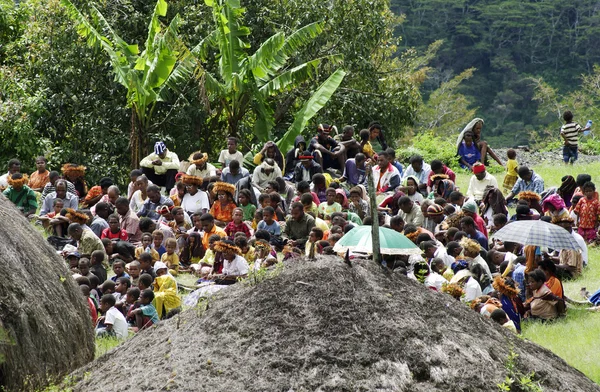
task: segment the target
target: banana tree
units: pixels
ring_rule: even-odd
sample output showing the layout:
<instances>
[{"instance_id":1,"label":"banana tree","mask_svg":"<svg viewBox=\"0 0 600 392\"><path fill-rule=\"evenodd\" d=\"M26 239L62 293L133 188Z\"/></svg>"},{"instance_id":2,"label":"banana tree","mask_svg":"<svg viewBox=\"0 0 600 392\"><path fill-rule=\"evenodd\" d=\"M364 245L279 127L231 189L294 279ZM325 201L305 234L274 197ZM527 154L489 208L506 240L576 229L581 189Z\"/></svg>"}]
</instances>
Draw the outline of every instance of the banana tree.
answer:
<instances>
[{"instance_id":1,"label":"banana tree","mask_svg":"<svg viewBox=\"0 0 600 392\"><path fill-rule=\"evenodd\" d=\"M131 168L138 167L142 148L146 149L146 136L153 126L153 117L157 104L167 95L165 90L176 89L179 83L185 82L189 75L184 67L174 67L177 63L189 65L191 54L178 38L177 34L181 19L177 14L165 29L158 18L166 15L168 6L166 0L158 0L148 26L148 32L144 50L140 53L138 45L126 43L114 30L94 5L90 6L90 14L95 23L91 23L69 0L60 0L76 26L78 34L87 40L88 46L102 49L109 57L115 81L127 89L127 101L131 111L130 147L131 151ZM98 24L98 30L93 24Z\"/></svg>"},{"instance_id":2,"label":"banana tree","mask_svg":"<svg viewBox=\"0 0 600 392\"><path fill-rule=\"evenodd\" d=\"M317 74L320 64L325 60L335 63L341 61L341 56L333 55L314 59L292 67L288 64L288 60L303 46L309 44L323 31L323 22L317 22L306 25L287 36L282 32L278 32L263 42L254 53L250 54L247 38L250 34L250 29L242 24L244 10L240 5L239 0L204 0L213 9L214 31L205 41L191 51L205 66L197 73L211 106L210 111L217 120L224 119L227 124L229 135L239 136L239 127L249 111L253 111L254 127L254 134L261 143L273 139L272 131L275 125L274 109L269 99L280 93L293 90L311 79ZM293 123L278 144L283 151L287 150L309 121L327 102L341 83L345 75L344 70L338 69L324 82L315 91L295 115ZM207 45L213 46L217 54L218 64L212 67L206 64L209 60L206 49ZM215 69L214 75L206 69Z\"/></svg>"}]
</instances>

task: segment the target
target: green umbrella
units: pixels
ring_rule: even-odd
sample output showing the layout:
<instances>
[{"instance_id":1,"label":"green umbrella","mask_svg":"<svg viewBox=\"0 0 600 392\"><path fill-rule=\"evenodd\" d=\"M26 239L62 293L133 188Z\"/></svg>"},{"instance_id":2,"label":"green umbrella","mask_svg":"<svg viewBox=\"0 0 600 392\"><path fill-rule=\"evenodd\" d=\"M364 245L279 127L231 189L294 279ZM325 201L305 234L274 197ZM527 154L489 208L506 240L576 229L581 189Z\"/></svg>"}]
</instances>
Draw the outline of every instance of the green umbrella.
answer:
<instances>
[{"instance_id":1,"label":"green umbrella","mask_svg":"<svg viewBox=\"0 0 600 392\"><path fill-rule=\"evenodd\" d=\"M372 227L363 225L354 228L344 235L334 246L334 251L339 252L344 252L348 250L355 252L360 252L370 254L374 253L373 252ZM422 252L416 245L405 236L393 230L379 227L380 245L380 250L381 254L396 255L402 255L421 254Z\"/></svg>"}]
</instances>

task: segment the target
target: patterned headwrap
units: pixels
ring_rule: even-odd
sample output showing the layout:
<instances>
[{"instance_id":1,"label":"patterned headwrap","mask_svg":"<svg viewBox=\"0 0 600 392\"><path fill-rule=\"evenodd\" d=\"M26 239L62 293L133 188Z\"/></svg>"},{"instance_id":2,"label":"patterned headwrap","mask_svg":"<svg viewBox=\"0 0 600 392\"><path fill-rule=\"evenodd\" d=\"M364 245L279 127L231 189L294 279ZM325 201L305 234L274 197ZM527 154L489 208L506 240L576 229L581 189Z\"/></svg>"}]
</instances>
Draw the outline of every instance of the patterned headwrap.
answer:
<instances>
[{"instance_id":1,"label":"patterned headwrap","mask_svg":"<svg viewBox=\"0 0 600 392\"><path fill-rule=\"evenodd\" d=\"M156 155L160 155L166 151L167 149L167 148L163 141L159 141L155 143L154 148L154 152Z\"/></svg>"}]
</instances>

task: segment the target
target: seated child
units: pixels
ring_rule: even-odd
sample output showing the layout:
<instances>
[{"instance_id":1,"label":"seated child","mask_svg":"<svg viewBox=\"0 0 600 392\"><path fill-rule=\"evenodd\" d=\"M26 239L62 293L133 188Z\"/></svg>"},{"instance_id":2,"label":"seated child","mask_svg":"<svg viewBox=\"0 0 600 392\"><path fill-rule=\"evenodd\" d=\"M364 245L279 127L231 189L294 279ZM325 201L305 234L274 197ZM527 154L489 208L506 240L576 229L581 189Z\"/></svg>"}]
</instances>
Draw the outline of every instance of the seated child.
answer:
<instances>
[{"instance_id":1,"label":"seated child","mask_svg":"<svg viewBox=\"0 0 600 392\"><path fill-rule=\"evenodd\" d=\"M63 210L64 206L64 202L61 198L56 198L53 202L53 211L46 214L47 215L39 216L38 218L45 230L52 235L60 237L65 237L66 231L69 224L69 220L65 216L61 215L61 211Z\"/></svg>"},{"instance_id":2,"label":"seated child","mask_svg":"<svg viewBox=\"0 0 600 392\"><path fill-rule=\"evenodd\" d=\"M149 288L152 289L152 286L154 279L150 274L145 273L140 276L140 278L138 282L138 288L140 292L144 290Z\"/></svg>"},{"instance_id":3,"label":"seated child","mask_svg":"<svg viewBox=\"0 0 600 392\"><path fill-rule=\"evenodd\" d=\"M126 301L124 305L123 312L125 316L129 326L135 326L135 318L132 314L132 311L138 308L140 304L138 300L139 300L141 290L137 287L131 287L127 292Z\"/></svg>"},{"instance_id":4,"label":"seated child","mask_svg":"<svg viewBox=\"0 0 600 392\"><path fill-rule=\"evenodd\" d=\"M318 205L314 203L312 195L309 193L305 193L300 197L300 201L303 205L305 214L306 213L312 213L312 215L317 216L319 212L318 207Z\"/></svg>"},{"instance_id":5,"label":"seated child","mask_svg":"<svg viewBox=\"0 0 600 392\"><path fill-rule=\"evenodd\" d=\"M362 153L367 157L365 158L370 159L375 156L375 152L370 141L370 133L368 129L363 129L359 132L359 136L361 139L360 144L362 148Z\"/></svg>"},{"instance_id":6,"label":"seated child","mask_svg":"<svg viewBox=\"0 0 600 392\"><path fill-rule=\"evenodd\" d=\"M100 290L100 294L103 296L107 294L113 294L115 291L115 286L116 286L115 282L111 280L107 280L101 285Z\"/></svg>"},{"instance_id":7,"label":"seated child","mask_svg":"<svg viewBox=\"0 0 600 392\"><path fill-rule=\"evenodd\" d=\"M313 187L312 191L316 194L319 200L319 204L324 202L327 200L326 193L327 187L326 183L326 179L324 175L320 173L314 174L312 179Z\"/></svg>"},{"instance_id":8,"label":"seated child","mask_svg":"<svg viewBox=\"0 0 600 392\"><path fill-rule=\"evenodd\" d=\"M140 301L140 306L136 309L132 311L132 314L135 318L135 324L137 328L137 331L147 328L159 322L159 317L156 309L152 303L156 297L151 289L146 289L141 292Z\"/></svg>"},{"instance_id":9,"label":"seated child","mask_svg":"<svg viewBox=\"0 0 600 392\"><path fill-rule=\"evenodd\" d=\"M309 239L305 245L305 256L312 258L317 254L321 253L318 243L320 241L323 239L324 234L323 230L317 227L315 227L310 230Z\"/></svg>"},{"instance_id":10,"label":"seated child","mask_svg":"<svg viewBox=\"0 0 600 392\"><path fill-rule=\"evenodd\" d=\"M141 253L146 252L150 253L152 257L153 261L159 261L160 257L159 253L154 249L152 248L153 238L150 233L144 233L142 236L142 245L135 249L135 258L138 259Z\"/></svg>"},{"instance_id":11,"label":"seated child","mask_svg":"<svg viewBox=\"0 0 600 392\"><path fill-rule=\"evenodd\" d=\"M319 215L322 219L329 220L332 213L337 212L342 212L342 208L340 204L335 201L336 196L336 192L334 188L328 188L326 192L326 201L319 204Z\"/></svg>"},{"instance_id":12,"label":"seated child","mask_svg":"<svg viewBox=\"0 0 600 392\"><path fill-rule=\"evenodd\" d=\"M131 286L131 282L129 278L125 277L119 277L115 283L115 288L113 293L112 293L115 298L116 302L115 306L119 309L121 309L124 302L125 302L127 291Z\"/></svg>"},{"instance_id":13,"label":"seated child","mask_svg":"<svg viewBox=\"0 0 600 392\"><path fill-rule=\"evenodd\" d=\"M88 278L93 275L90 271L90 260L87 258L81 258L78 264L79 274Z\"/></svg>"},{"instance_id":14,"label":"seated child","mask_svg":"<svg viewBox=\"0 0 600 392\"><path fill-rule=\"evenodd\" d=\"M250 237L251 235L248 225L243 221L243 209L238 207L233 210L232 221L228 223L226 227L225 226L225 231L229 238L233 239L236 233L240 232L246 235L246 237Z\"/></svg>"},{"instance_id":15,"label":"seated child","mask_svg":"<svg viewBox=\"0 0 600 392\"><path fill-rule=\"evenodd\" d=\"M135 260L125 266L127 271L130 276L131 284L133 286L137 286L140 274L140 265L139 261Z\"/></svg>"},{"instance_id":16,"label":"seated child","mask_svg":"<svg viewBox=\"0 0 600 392\"><path fill-rule=\"evenodd\" d=\"M98 319L96 306L94 302L90 297L90 291L89 286L84 284L80 284L79 286L81 291L85 298L86 298L89 310L93 325L96 325Z\"/></svg>"},{"instance_id":17,"label":"seated child","mask_svg":"<svg viewBox=\"0 0 600 392\"><path fill-rule=\"evenodd\" d=\"M214 249L215 243L221 239L221 238L218 234L214 234L209 237L209 247L206 251L203 258L196 264L192 264L192 268L193 272L203 278L207 277L212 271L212 268L214 264L215 260L215 253Z\"/></svg>"},{"instance_id":18,"label":"seated child","mask_svg":"<svg viewBox=\"0 0 600 392\"><path fill-rule=\"evenodd\" d=\"M100 250L96 250L91 253L90 259L91 263L90 272L98 277L100 284L107 280L107 273L105 265L104 267L105 259L105 253Z\"/></svg>"},{"instance_id":19,"label":"seated child","mask_svg":"<svg viewBox=\"0 0 600 392\"><path fill-rule=\"evenodd\" d=\"M329 238L328 239L329 246L334 247L338 240L339 241L341 239L342 235L341 235L337 233L333 234L330 234Z\"/></svg>"},{"instance_id":20,"label":"seated child","mask_svg":"<svg viewBox=\"0 0 600 392\"><path fill-rule=\"evenodd\" d=\"M255 261L255 249L249 243L247 237L240 234L234 240L234 244L241 249L241 254L246 260L250 264Z\"/></svg>"},{"instance_id":21,"label":"seated child","mask_svg":"<svg viewBox=\"0 0 600 392\"><path fill-rule=\"evenodd\" d=\"M188 266L199 263L205 253L202 243L202 238L198 232L192 232L188 234L188 237L183 245L181 252L180 262L185 265Z\"/></svg>"},{"instance_id":22,"label":"seated child","mask_svg":"<svg viewBox=\"0 0 600 392\"><path fill-rule=\"evenodd\" d=\"M125 318L121 312L114 307L116 301L113 295L109 294L106 294L102 296L100 303L100 308L103 316L98 319L98 324L96 328L96 336L113 336L119 339L125 339L128 335L128 327Z\"/></svg>"},{"instance_id":23,"label":"seated child","mask_svg":"<svg viewBox=\"0 0 600 392\"><path fill-rule=\"evenodd\" d=\"M140 264L140 279L143 274L148 274L153 280L156 276L154 272L153 265L155 264L150 253L145 252L141 254L140 255L138 259L138 260ZM139 279L138 281L138 288L139 286Z\"/></svg>"},{"instance_id":24,"label":"seated child","mask_svg":"<svg viewBox=\"0 0 600 392\"><path fill-rule=\"evenodd\" d=\"M72 274L79 274L79 271L78 266L80 257L79 252L75 251L70 253L66 255L66 260L69 266L69 269Z\"/></svg>"},{"instance_id":25,"label":"seated child","mask_svg":"<svg viewBox=\"0 0 600 392\"><path fill-rule=\"evenodd\" d=\"M180 265L179 256L176 254L177 242L175 238L168 238L165 243L166 249L166 253L162 254L161 261L166 264L168 268L170 273L175 276L178 274Z\"/></svg>"},{"instance_id":26,"label":"seated child","mask_svg":"<svg viewBox=\"0 0 600 392\"><path fill-rule=\"evenodd\" d=\"M156 262L154 266L154 270L156 274L156 279L154 279L153 290L155 295L154 304L158 314L159 319L163 319L169 317L169 313L181 307L181 300L178 294L177 283L174 277L168 273L168 268L166 264L162 262Z\"/></svg>"},{"instance_id":27,"label":"seated child","mask_svg":"<svg viewBox=\"0 0 600 392\"><path fill-rule=\"evenodd\" d=\"M162 245L164 239L164 235L161 230L157 230L159 229L153 231L152 235L153 243L152 248L158 253L160 257L166 252L166 248Z\"/></svg>"},{"instance_id":28,"label":"seated child","mask_svg":"<svg viewBox=\"0 0 600 392\"><path fill-rule=\"evenodd\" d=\"M270 194L269 193L270 206L274 209L275 215L278 221L282 222L285 221L285 214L281 206L282 202L280 194L279 194L275 192Z\"/></svg>"},{"instance_id":29,"label":"seated child","mask_svg":"<svg viewBox=\"0 0 600 392\"><path fill-rule=\"evenodd\" d=\"M255 205L251 203L251 194L249 189L241 189L238 194L238 207L242 209L243 213L243 221L246 222L252 221L256 207Z\"/></svg>"},{"instance_id":30,"label":"seated child","mask_svg":"<svg viewBox=\"0 0 600 392\"><path fill-rule=\"evenodd\" d=\"M111 240L117 240L128 241L129 237L126 231L120 228L120 224L118 216L113 214L108 217L109 228L104 229L101 234L101 239L107 238Z\"/></svg>"},{"instance_id":31,"label":"seated child","mask_svg":"<svg viewBox=\"0 0 600 392\"><path fill-rule=\"evenodd\" d=\"M257 229L258 224L262 219L263 221L263 210L261 209L257 209L254 214L254 218L251 225L252 229L256 231Z\"/></svg>"},{"instance_id":32,"label":"seated child","mask_svg":"<svg viewBox=\"0 0 600 392\"><path fill-rule=\"evenodd\" d=\"M90 297L94 302L96 306L97 310L99 308L100 296L98 290L98 286L100 285L100 281L98 277L97 276L92 274L88 279L89 279Z\"/></svg>"},{"instance_id":33,"label":"seated child","mask_svg":"<svg viewBox=\"0 0 600 392\"><path fill-rule=\"evenodd\" d=\"M258 201L260 208L257 209L263 209L268 206L270 205L270 195L266 193L263 193L259 195Z\"/></svg>"},{"instance_id":34,"label":"seated child","mask_svg":"<svg viewBox=\"0 0 600 392\"><path fill-rule=\"evenodd\" d=\"M220 252L223 257L223 266L220 273L213 274L210 278L214 280L218 284L233 284L237 282L238 278L244 277L248 274L249 268L247 261L240 255L241 251L232 241L226 240L220 240L215 245L215 251Z\"/></svg>"},{"instance_id":35,"label":"seated child","mask_svg":"<svg viewBox=\"0 0 600 392\"><path fill-rule=\"evenodd\" d=\"M508 329L514 333L516 334L518 333L515 325L513 321L509 319L507 315L503 309L499 308L493 310L490 316L491 319L502 326L503 327Z\"/></svg>"},{"instance_id":36,"label":"seated child","mask_svg":"<svg viewBox=\"0 0 600 392\"><path fill-rule=\"evenodd\" d=\"M116 282L118 278L124 277L129 278L131 277L125 272L125 262L121 260L118 259L113 262L113 272L116 274L109 279L113 281L114 282Z\"/></svg>"},{"instance_id":37,"label":"seated child","mask_svg":"<svg viewBox=\"0 0 600 392\"><path fill-rule=\"evenodd\" d=\"M270 206L263 208L262 212L263 216L263 220L259 222L257 226L257 230L264 230L268 231L271 236L279 237L281 234L281 228L278 222L274 220L275 214L275 210Z\"/></svg>"}]
</instances>

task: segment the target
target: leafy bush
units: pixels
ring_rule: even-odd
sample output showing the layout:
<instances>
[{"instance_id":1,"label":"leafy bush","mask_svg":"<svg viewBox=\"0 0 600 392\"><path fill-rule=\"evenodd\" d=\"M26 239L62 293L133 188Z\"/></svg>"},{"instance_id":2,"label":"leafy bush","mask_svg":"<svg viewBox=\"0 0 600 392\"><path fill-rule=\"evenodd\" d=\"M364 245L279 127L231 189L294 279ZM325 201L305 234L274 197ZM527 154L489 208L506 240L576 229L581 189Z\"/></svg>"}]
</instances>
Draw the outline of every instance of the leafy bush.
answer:
<instances>
[{"instance_id":1,"label":"leafy bush","mask_svg":"<svg viewBox=\"0 0 600 392\"><path fill-rule=\"evenodd\" d=\"M417 154L422 156L427 163L435 159L442 160L446 165L452 168L459 168L456 147L455 143L456 139L448 136L437 136L432 132L424 132L416 135L406 142L407 146L399 149L396 152L397 159L401 162L408 163L410 157ZM408 145L409 142L413 145Z\"/></svg>"}]
</instances>

